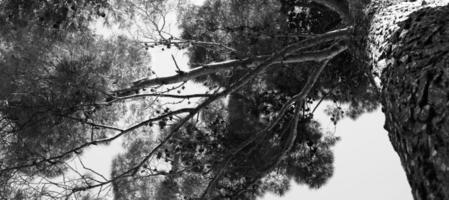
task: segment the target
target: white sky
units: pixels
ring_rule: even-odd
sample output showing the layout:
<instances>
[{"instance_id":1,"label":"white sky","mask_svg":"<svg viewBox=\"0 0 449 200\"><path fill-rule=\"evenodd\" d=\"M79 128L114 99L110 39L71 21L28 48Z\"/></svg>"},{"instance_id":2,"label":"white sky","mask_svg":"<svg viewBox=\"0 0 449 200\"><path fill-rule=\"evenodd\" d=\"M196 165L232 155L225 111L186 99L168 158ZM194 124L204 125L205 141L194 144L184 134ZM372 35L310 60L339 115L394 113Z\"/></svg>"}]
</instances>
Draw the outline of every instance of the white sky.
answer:
<instances>
[{"instance_id":1,"label":"white sky","mask_svg":"<svg viewBox=\"0 0 449 200\"><path fill-rule=\"evenodd\" d=\"M412 200L411 191L397 155L394 151L387 136L387 132L383 129L384 115L378 110L372 113L365 114L355 121L348 119L341 120L337 125L335 134L341 137L341 141L334 147L335 163L334 162L335 169L334 176L321 188L317 190L310 190L305 186L292 183L292 187L286 195L282 197L268 194L259 200L294 200L298 199L313 200L341 199L348 200L398 200ZM122 151L119 140L106 147L96 147L88 150L83 156L83 161L90 167L109 177L110 171L110 164L113 158ZM181 68L186 68L188 59L183 52L174 50L167 51L162 51L158 48L148 50L152 58L152 68L160 76L165 76L173 74L175 69L171 56L173 54ZM316 116L323 126L333 130L335 128L330 121L328 116L324 115L322 111L326 105L322 105ZM177 28L175 23L172 23L172 31ZM195 4L200 4L203 0L197 0Z\"/></svg>"},{"instance_id":2,"label":"white sky","mask_svg":"<svg viewBox=\"0 0 449 200\"><path fill-rule=\"evenodd\" d=\"M390 143L386 132L383 128L384 122L384 116L379 108L376 112L365 114L355 121L350 119L343 119L337 124L336 131L336 135L341 137L341 139L334 148L335 161L334 163L335 169L333 177L331 177L327 184L317 190L310 190L306 186L293 183L291 189L285 196L281 197L269 194L259 200L295 200L299 199L310 200L403 200L412 200L411 190L406 178L405 173L401 166L399 158ZM326 105L322 105L317 119L321 122L323 126L332 126L328 116L324 115L322 111Z\"/></svg>"}]
</instances>

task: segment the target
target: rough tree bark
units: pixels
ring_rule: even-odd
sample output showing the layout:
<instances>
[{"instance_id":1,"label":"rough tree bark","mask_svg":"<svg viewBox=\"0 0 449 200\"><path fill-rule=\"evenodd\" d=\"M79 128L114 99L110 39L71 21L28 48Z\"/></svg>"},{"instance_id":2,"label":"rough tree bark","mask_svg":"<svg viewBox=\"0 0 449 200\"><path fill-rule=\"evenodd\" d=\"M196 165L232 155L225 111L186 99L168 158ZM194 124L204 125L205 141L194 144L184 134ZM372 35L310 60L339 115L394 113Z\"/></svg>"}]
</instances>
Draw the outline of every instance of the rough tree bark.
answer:
<instances>
[{"instance_id":1,"label":"rough tree bark","mask_svg":"<svg viewBox=\"0 0 449 200\"><path fill-rule=\"evenodd\" d=\"M389 132L389 136L392 144L399 156L406 173L415 200L442 200L449 199L449 6L446 0L429 2L403 2L377 9L374 15L369 33L369 50L375 71L381 72L382 96L383 111L386 117L385 129Z\"/></svg>"}]
</instances>

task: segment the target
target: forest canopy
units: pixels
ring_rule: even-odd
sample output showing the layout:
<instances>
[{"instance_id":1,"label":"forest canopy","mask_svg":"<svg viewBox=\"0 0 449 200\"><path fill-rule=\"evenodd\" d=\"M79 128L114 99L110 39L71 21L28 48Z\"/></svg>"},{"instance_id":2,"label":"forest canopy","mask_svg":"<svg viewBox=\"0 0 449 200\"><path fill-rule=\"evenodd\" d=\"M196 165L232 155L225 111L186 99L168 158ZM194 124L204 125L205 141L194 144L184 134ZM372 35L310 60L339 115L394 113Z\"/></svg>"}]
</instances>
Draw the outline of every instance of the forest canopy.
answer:
<instances>
[{"instance_id":1,"label":"forest canopy","mask_svg":"<svg viewBox=\"0 0 449 200\"><path fill-rule=\"evenodd\" d=\"M407 58L395 62L391 52L400 45L377 49L368 38L371 23L379 9L407 1L301 0L207 0L200 6L185 1L165 0L51 0L45 1L3 0L0 6L0 196L9 199L143 199L255 199L269 192L282 195L289 189L291 181L313 188L321 188L332 176L334 158L332 148L340 139L325 131L314 117L317 108L325 101L334 105L326 110L333 124L345 117L355 119L364 113L375 110L381 103L389 103L388 83L384 73L377 73L376 63L367 49L379 54L378 59L389 56L388 65L401 65ZM105 147L119 140L124 150L110 163L111 174L103 175L85 166L81 160L86 150L96 147ZM168 66L152 66L151 62L160 58L151 56L154 48L184 52L188 58L188 67L180 66L173 54L168 62L176 67L170 75L159 75L156 71ZM404 163L409 161L401 153L404 144L395 147ZM73 164L77 158L84 169L79 171ZM118 32L114 35L102 34L98 29ZM386 128L391 131L397 117ZM178 32L171 29L175 20ZM418 105L424 107L430 100ZM412 8L422 8L423 3Z\"/></svg>"},{"instance_id":2,"label":"forest canopy","mask_svg":"<svg viewBox=\"0 0 449 200\"><path fill-rule=\"evenodd\" d=\"M2 67L1 114L2 160L1 167L2 195L15 199L76 197L91 198L92 192L112 186L114 199L200 199L253 199L269 191L282 195L289 187L290 179L317 189L333 175L333 155L331 148L339 139L327 133L323 133L319 123L313 119L312 105L318 101L329 100L350 105L345 115L340 106L330 112L335 123L344 115L355 118L363 112L375 109L377 105L376 88L371 85L365 70L359 68L350 53L335 54L344 51L342 44L344 37L331 38L308 45L309 37L325 35L342 24L337 14L323 5L317 3L289 1L227 1L213 0L198 6L182 3L177 5L180 35L173 35L159 24L170 10L166 1L66 1L56 2L5 1L1 2L2 28ZM76 178L59 182L58 178L72 171L69 160L93 145L106 144L122 136L126 137L126 153L118 156L112 164L112 174L105 180L98 180L97 175L81 174ZM150 57L148 49L157 46L187 50L191 72L185 72L178 68L174 80L159 78L149 67ZM90 24L98 20L106 21L108 26L119 24L124 27L134 20L152 25L153 33L148 40L131 38L126 35L105 38L95 33ZM188 80L205 85L207 93L201 94L180 95ZM272 52L290 52L263 69L259 69ZM180 99L176 107L159 98ZM37 177L48 182L32 186ZM323 71L320 78L312 78L317 69ZM304 47L284 47L297 43L306 43ZM118 128L124 124L134 124L126 128ZM188 75L183 81L175 78ZM123 122L125 116L134 116ZM162 162L166 169L158 167ZM155 135L148 138L144 134Z\"/></svg>"}]
</instances>

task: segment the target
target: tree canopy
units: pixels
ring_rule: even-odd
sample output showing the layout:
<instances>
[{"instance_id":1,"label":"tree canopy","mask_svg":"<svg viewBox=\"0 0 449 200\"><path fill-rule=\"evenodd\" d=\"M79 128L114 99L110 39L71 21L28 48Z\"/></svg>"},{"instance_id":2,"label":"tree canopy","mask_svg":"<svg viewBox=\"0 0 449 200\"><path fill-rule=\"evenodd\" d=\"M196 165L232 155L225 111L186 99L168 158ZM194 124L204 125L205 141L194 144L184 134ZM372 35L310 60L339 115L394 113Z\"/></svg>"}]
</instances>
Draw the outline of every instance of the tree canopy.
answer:
<instances>
[{"instance_id":1,"label":"tree canopy","mask_svg":"<svg viewBox=\"0 0 449 200\"><path fill-rule=\"evenodd\" d=\"M191 5L183 1L175 1L180 35L172 34L167 28L171 0L135 0L117 1L95 0L31 1L0 1L0 195L10 199L56 199L65 198L100 199L107 198L105 191L110 186L113 199L254 199L268 192L283 195L289 188L291 180L318 189L333 175L333 147L340 138L324 131L314 116L317 107L324 101L334 102L334 106L328 109L329 116L335 124L344 117L356 118L362 114L376 109L380 102L380 90L375 80L380 74L373 74L362 52L364 39L357 33L366 33L366 18L359 18L360 7L369 4L365 1L311 0L206 0L202 6ZM123 140L124 151L113 160L110 173L107 177L94 173L82 174L73 169L69 162L92 146L106 145L119 138ZM177 70L172 76L159 77L150 67L150 49L156 47L186 52L189 59L189 69L181 69L172 55ZM92 25L102 20L108 26L137 31L140 38L126 35L103 37L94 32ZM193 84L205 86L203 92L185 94ZM68 172L77 174L66 179Z\"/></svg>"}]
</instances>

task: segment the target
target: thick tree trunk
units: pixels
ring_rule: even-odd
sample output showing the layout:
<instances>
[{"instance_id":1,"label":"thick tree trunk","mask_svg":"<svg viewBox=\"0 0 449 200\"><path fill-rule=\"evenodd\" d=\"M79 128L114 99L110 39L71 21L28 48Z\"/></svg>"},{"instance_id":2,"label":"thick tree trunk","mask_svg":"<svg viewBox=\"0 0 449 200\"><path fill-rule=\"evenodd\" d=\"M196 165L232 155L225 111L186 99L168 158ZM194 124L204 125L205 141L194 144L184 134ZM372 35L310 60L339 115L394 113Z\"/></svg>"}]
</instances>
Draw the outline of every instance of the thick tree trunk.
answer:
<instances>
[{"instance_id":1,"label":"thick tree trunk","mask_svg":"<svg viewBox=\"0 0 449 200\"><path fill-rule=\"evenodd\" d=\"M423 8L422 3L414 3L407 3L390 9L390 14L375 17L370 31L372 40L370 45L372 58L376 61L374 65L381 71L382 95L383 110L386 116L385 128L388 130L390 139L393 146L400 158L410 184L415 200L449 200L449 6ZM406 14L398 17L398 11Z\"/></svg>"}]
</instances>

